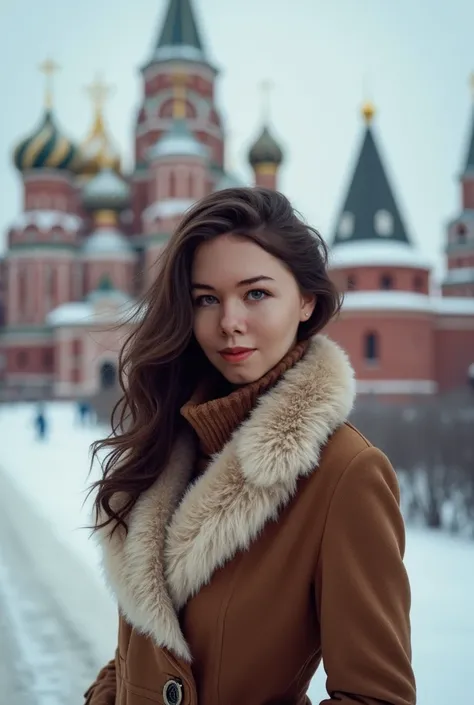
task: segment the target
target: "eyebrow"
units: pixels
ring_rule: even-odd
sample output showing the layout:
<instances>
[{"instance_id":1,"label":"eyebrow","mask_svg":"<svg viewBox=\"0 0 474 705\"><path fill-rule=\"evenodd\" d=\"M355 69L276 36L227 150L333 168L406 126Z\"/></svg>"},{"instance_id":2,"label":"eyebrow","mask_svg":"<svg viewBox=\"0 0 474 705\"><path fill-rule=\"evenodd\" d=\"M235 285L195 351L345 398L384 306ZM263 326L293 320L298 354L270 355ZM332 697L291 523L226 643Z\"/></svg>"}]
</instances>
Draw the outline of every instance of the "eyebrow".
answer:
<instances>
[{"instance_id":1,"label":"eyebrow","mask_svg":"<svg viewBox=\"0 0 474 705\"><path fill-rule=\"evenodd\" d=\"M274 279L270 277L262 275L257 276L253 277L242 280L237 283L237 286L241 286L254 284L261 281L274 281ZM210 285L196 282L192 282L191 287L193 289L202 289L206 290L215 291L215 287Z\"/></svg>"}]
</instances>

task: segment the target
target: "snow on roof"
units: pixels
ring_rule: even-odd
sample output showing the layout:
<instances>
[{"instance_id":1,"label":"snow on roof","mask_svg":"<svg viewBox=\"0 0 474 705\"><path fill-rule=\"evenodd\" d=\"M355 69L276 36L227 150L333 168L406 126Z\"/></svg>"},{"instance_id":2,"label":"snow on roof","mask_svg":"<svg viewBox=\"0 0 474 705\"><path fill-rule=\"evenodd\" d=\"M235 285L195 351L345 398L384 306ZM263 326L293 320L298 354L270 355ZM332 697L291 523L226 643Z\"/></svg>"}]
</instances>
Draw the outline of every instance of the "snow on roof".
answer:
<instances>
[{"instance_id":1,"label":"snow on roof","mask_svg":"<svg viewBox=\"0 0 474 705\"><path fill-rule=\"evenodd\" d=\"M82 248L82 252L85 256L108 255L117 255L130 257L134 256L134 249L129 241L118 229L111 227L100 227L91 234L84 242Z\"/></svg>"},{"instance_id":2,"label":"snow on roof","mask_svg":"<svg viewBox=\"0 0 474 705\"><path fill-rule=\"evenodd\" d=\"M172 128L170 132L161 137L156 144L151 147L148 153L150 159L155 159L165 157L185 156L198 157L206 159L209 153L207 147L200 142L192 133L183 131L181 132L176 129Z\"/></svg>"},{"instance_id":3,"label":"snow on roof","mask_svg":"<svg viewBox=\"0 0 474 705\"><path fill-rule=\"evenodd\" d=\"M92 197L96 198L105 197L107 198L112 196L116 198L127 199L130 194L130 190L127 184L110 168L104 168L83 187L83 193L86 198Z\"/></svg>"},{"instance_id":4,"label":"snow on roof","mask_svg":"<svg viewBox=\"0 0 474 705\"><path fill-rule=\"evenodd\" d=\"M433 265L416 249L406 243L390 241L384 242L366 241L338 244L331 249L329 257L329 268L344 268L360 266L395 266L415 268L431 269Z\"/></svg>"},{"instance_id":5,"label":"snow on roof","mask_svg":"<svg viewBox=\"0 0 474 705\"><path fill-rule=\"evenodd\" d=\"M31 225L35 225L38 229L47 231L55 227L60 227L67 231L71 231L76 232L79 228L82 221L78 216L54 210L29 210L19 215L12 224L13 229L23 229Z\"/></svg>"},{"instance_id":6,"label":"snow on roof","mask_svg":"<svg viewBox=\"0 0 474 705\"><path fill-rule=\"evenodd\" d=\"M474 281L474 267L466 267L464 268L449 269L446 273L443 284L457 284L470 283Z\"/></svg>"},{"instance_id":7,"label":"snow on roof","mask_svg":"<svg viewBox=\"0 0 474 705\"><path fill-rule=\"evenodd\" d=\"M187 210L196 202L192 199L174 198L155 202L143 211L143 217L147 220L152 220L156 218L168 218L183 214Z\"/></svg>"},{"instance_id":8,"label":"snow on roof","mask_svg":"<svg viewBox=\"0 0 474 705\"><path fill-rule=\"evenodd\" d=\"M435 315L474 315L474 298L450 297L432 297L427 295L411 292L389 290L391 291L375 291L347 292L344 296L343 311L404 311L428 313Z\"/></svg>"},{"instance_id":9,"label":"snow on roof","mask_svg":"<svg viewBox=\"0 0 474 705\"><path fill-rule=\"evenodd\" d=\"M192 61L199 61L207 63L206 59L202 50L192 46L186 45L167 45L169 46L158 47L154 53L154 60L167 60L182 59Z\"/></svg>"},{"instance_id":10,"label":"snow on roof","mask_svg":"<svg viewBox=\"0 0 474 705\"><path fill-rule=\"evenodd\" d=\"M437 297L433 300L435 312L440 315L458 316L459 315L474 316L474 297Z\"/></svg>"},{"instance_id":11,"label":"snow on roof","mask_svg":"<svg viewBox=\"0 0 474 705\"><path fill-rule=\"evenodd\" d=\"M54 327L69 326L90 326L96 324L118 324L122 318L124 320L129 318L133 312L135 306L135 302L127 296L119 292L116 292L122 294L121 299L114 302L113 306L102 309L97 306L97 302L101 297L99 292L93 292L89 300L81 302L71 302L63 304L50 312L46 319L47 324Z\"/></svg>"}]
</instances>

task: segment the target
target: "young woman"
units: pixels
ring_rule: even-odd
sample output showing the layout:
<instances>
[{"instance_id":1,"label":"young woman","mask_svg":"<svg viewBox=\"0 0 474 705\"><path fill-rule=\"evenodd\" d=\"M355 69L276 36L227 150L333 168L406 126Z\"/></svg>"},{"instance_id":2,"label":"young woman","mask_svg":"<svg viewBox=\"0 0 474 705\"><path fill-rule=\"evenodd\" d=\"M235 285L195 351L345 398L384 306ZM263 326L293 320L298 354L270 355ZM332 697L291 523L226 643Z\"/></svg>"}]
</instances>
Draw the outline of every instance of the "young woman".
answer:
<instances>
[{"instance_id":1,"label":"young woman","mask_svg":"<svg viewBox=\"0 0 474 705\"><path fill-rule=\"evenodd\" d=\"M209 195L187 213L162 254L157 277L144 302L138 324L125 348L121 366L124 392L120 424L114 436L97 444L95 450L110 449L102 480L97 484L95 528L103 550L105 572L120 607L117 653L85 695L87 705L297 705L307 702L306 690L323 658L329 697L324 703L379 705L413 705L416 699L410 647L410 590L403 562L404 534L396 476L387 458L346 421L354 401L353 371L344 352L321 332L340 307L339 297L327 274L327 253L320 235L300 220L284 195L260 188L236 188Z\"/></svg>"}]
</instances>

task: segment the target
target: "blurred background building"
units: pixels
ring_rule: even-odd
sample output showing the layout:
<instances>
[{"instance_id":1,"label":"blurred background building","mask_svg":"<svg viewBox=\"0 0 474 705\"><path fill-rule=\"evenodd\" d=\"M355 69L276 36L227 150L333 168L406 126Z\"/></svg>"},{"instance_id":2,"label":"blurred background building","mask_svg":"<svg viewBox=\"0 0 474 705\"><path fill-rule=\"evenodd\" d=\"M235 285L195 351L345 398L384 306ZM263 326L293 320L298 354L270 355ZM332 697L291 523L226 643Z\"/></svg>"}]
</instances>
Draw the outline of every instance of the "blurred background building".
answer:
<instances>
[{"instance_id":1,"label":"blurred background building","mask_svg":"<svg viewBox=\"0 0 474 705\"><path fill-rule=\"evenodd\" d=\"M71 139L55 112L51 85L57 66L49 59L42 66L46 83L44 111L37 126L15 146L13 160L23 182L23 210L9 227L6 254L0 264L0 394L3 399L85 398L116 387L118 353L128 326L115 327L153 278L155 260L185 211L206 193L241 184L226 163L225 130L215 98L216 68L210 61L200 34L191 0L170 0L154 51L142 69L142 96L134 125L134 170L126 174L105 121L105 103L109 88L99 80L89 87L93 108L91 128L81 143ZM335 230L329 239L331 272L345 295L343 311L328 332L347 349L356 370L360 393L398 399L459 389L467 385L469 368L474 361L474 118L460 179L460 199L446 233L447 274L441 284L433 280L431 266L417 251L391 185L377 143L375 106L367 102L362 109L361 141ZM272 135L269 115L248 154L256 184L278 189L278 171L285 155Z\"/></svg>"}]
</instances>

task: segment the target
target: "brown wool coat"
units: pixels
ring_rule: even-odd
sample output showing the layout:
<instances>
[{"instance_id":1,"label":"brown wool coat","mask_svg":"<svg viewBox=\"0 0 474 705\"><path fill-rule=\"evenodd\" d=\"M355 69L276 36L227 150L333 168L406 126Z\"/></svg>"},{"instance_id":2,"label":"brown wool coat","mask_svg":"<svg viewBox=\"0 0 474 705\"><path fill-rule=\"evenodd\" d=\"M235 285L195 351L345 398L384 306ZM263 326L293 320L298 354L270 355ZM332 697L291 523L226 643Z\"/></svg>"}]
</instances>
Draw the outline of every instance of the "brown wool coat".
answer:
<instances>
[{"instance_id":1,"label":"brown wool coat","mask_svg":"<svg viewBox=\"0 0 474 705\"><path fill-rule=\"evenodd\" d=\"M307 702L306 689L323 656L329 697L324 703L379 705L414 705L415 688L411 662L409 613L410 590L403 562L404 528L399 508L399 491L396 476L387 458L346 422L354 397L353 373L344 353L326 337L315 336L305 356L267 393L202 475L190 484L194 444L182 437L165 472L139 500L129 517L129 533L99 531L106 575L119 604L120 613L117 655L102 671L85 696L87 705L298 705Z\"/></svg>"}]
</instances>

